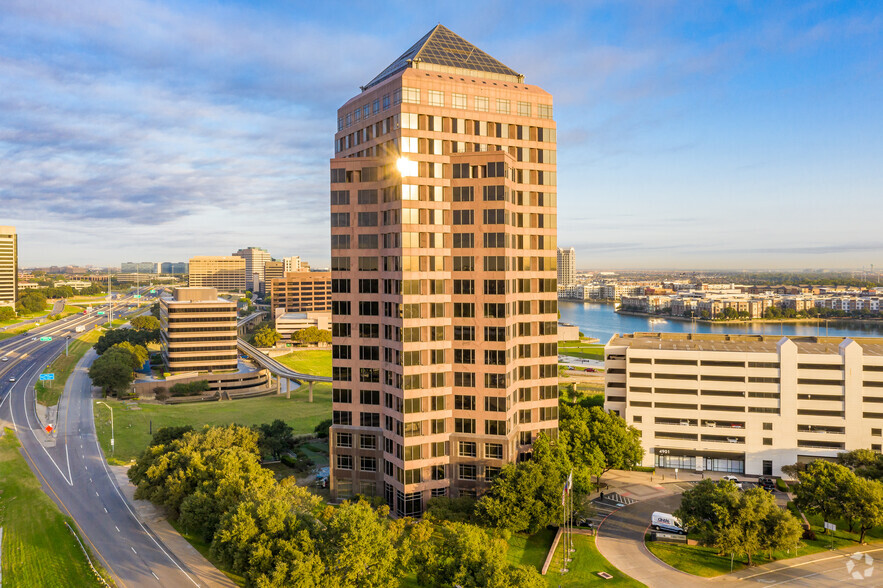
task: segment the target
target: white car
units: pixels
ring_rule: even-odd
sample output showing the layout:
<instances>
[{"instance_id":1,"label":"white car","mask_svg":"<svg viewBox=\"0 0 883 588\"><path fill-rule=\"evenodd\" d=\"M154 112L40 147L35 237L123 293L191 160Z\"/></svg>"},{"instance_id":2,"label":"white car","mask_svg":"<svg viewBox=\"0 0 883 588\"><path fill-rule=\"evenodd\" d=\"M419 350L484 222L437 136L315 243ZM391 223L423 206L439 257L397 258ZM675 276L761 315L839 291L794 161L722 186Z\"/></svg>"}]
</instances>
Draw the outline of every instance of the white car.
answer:
<instances>
[{"instance_id":1,"label":"white car","mask_svg":"<svg viewBox=\"0 0 883 588\"><path fill-rule=\"evenodd\" d=\"M742 482L738 480L735 476L723 476L722 480L730 481L734 483L736 487L740 490L744 489L743 488Z\"/></svg>"},{"instance_id":2,"label":"white car","mask_svg":"<svg viewBox=\"0 0 883 588\"><path fill-rule=\"evenodd\" d=\"M5 356L1 358L0 357L0 361L5 362L6 362L10 359L9 358Z\"/></svg>"},{"instance_id":3,"label":"white car","mask_svg":"<svg viewBox=\"0 0 883 588\"><path fill-rule=\"evenodd\" d=\"M10 377L9 380L9 382L15 382L15 377Z\"/></svg>"}]
</instances>

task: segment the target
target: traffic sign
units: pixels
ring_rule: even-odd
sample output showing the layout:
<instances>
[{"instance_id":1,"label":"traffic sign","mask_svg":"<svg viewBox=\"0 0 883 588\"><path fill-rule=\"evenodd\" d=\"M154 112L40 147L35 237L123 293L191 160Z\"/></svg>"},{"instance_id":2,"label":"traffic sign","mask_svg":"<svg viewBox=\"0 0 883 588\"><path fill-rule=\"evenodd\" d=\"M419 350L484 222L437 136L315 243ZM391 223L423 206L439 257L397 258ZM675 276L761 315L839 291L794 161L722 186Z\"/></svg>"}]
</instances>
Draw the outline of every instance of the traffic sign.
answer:
<instances>
[{"instance_id":1,"label":"traffic sign","mask_svg":"<svg viewBox=\"0 0 883 588\"><path fill-rule=\"evenodd\" d=\"M136 299L140 299L141 297L141 295L139 294L135 294L134 297Z\"/></svg>"},{"instance_id":2,"label":"traffic sign","mask_svg":"<svg viewBox=\"0 0 883 588\"><path fill-rule=\"evenodd\" d=\"M836 524L825 521L824 524L824 528L827 530L836 531L837 529Z\"/></svg>"},{"instance_id":3,"label":"traffic sign","mask_svg":"<svg viewBox=\"0 0 883 588\"><path fill-rule=\"evenodd\" d=\"M100 315L105 315L105 311L98 311L97 314Z\"/></svg>"},{"instance_id":4,"label":"traffic sign","mask_svg":"<svg viewBox=\"0 0 883 588\"><path fill-rule=\"evenodd\" d=\"M155 289L151 289L149 293L154 294L156 293L156 290Z\"/></svg>"},{"instance_id":5,"label":"traffic sign","mask_svg":"<svg viewBox=\"0 0 883 588\"><path fill-rule=\"evenodd\" d=\"M54 373L49 373L51 374L40 374L39 379L39 380L43 381L50 380L54 380Z\"/></svg>"},{"instance_id":6,"label":"traffic sign","mask_svg":"<svg viewBox=\"0 0 883 588\"><path fill-rule=\"evenodd\" d=\"M47 424L44 428L44 430L47 432L45 433L51 434L54 429L54 426L51 424Z\"/></svg>"},{"instance_id":7,"label":"traffic sign","mask_svg":"<svg viewBox=\"0 0 883 588\"><path fill-rule=\"evenodd\" d=\"M45 337L41 337L40 340L41 341L45 342L52 341L52 337L48 337L49 336Z\"/></svg>"}]
</instances>

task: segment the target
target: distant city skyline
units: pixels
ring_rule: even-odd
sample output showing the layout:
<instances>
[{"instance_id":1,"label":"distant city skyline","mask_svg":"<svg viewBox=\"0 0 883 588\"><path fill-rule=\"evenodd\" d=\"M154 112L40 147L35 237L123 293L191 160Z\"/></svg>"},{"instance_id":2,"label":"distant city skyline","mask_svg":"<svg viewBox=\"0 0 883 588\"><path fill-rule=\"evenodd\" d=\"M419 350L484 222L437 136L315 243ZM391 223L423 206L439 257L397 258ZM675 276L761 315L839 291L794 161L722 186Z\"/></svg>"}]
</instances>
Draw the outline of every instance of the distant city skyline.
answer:
<instances>
[{"instance_id":1,"label":"distant city skyline","mask_svg":"<svg viewBox=\"0 0 883 588\"><path fill-rule=\"evenodd\" d=\"M883 265L883 234L879 230L883 150L883 15L871 4L832 1L807 4L643 2L537 3L355 4L224 3L89 0L75 4L47 1L6 3L0 17L0 174L0 224L17 226L20 265L117 265L126 260L180 260L199 255L225 255L254 243L279 258L296 254L320 268L330 263L328 172L337 107L359 90L352 82L386 66L411 42L440 21L554 95L558 138L559 247L575 247L578 269L691 269L858 268Z\"/></svg>"}]
</instances>

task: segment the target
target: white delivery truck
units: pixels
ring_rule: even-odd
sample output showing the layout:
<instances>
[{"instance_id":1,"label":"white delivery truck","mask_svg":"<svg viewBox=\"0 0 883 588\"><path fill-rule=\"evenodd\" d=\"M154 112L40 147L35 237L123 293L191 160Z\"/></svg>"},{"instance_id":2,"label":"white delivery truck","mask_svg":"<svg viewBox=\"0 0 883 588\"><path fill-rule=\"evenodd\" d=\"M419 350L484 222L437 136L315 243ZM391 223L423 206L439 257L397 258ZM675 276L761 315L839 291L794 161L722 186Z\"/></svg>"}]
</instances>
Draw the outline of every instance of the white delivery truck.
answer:
<instances>
[{"instance_id":1,"label":"white delivery truck","mask_svg":"<svg viewBox=\"0 0 883 588\"><path fill-rule=\"evenodd\" d=\"M75 332L80 333L85 331L86 329L85 325L80 325L75 327Z\"/></svg>"},{"instance_id":2,"label":"white delivery truck","mask_svg":"<svg viewBox=\"0 0 883 588\"><path fill-rule=\"evenodd\" d=\"M673 516L672 514L660 512L653 512L651 516L651 525L652 529L665 532L683 534L687 534L680 520Z\"/></svg>"}]
</instances>

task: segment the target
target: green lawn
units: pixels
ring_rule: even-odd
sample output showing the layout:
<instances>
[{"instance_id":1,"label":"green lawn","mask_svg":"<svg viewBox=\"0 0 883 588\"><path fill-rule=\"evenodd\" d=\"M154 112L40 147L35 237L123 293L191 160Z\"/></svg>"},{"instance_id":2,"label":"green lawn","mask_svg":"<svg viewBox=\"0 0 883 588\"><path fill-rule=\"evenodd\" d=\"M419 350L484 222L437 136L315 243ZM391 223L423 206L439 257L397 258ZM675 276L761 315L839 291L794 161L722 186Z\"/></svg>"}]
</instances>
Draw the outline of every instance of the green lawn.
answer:
<instances>
[{"instance_id":1,"label":"green lawn","mask_svg":"<svg viewBox=\"0 0 883 588\"><path fill-rule=\"evenodd\" d=\"M568 563L569 571L565 574L560 573L562 565L563 547L563 541L559 544L546 576L550 588L564 587L603 586L644 586L643 584L624 574L610 564L600 553L596 548L593 536L574 534L573 541L575 551L572 555L572 561ZM597 572L606 572L613 576L609 581L598 576Z\"/></svg>"},{"instance_id":2,"label":"green lawn","mask_svg":"<svg viewBox=\"0 0 883 588\"><path fill-rule=\"evenodd\" d=\"M304 349L294 351L286 355L275 358L279 362L296 371L307 374L330 377L332 374L332 365L331 350L330 349Z\"/></svg>"},{"instance_id":3,"label":"green lawn","mask_svg":"<svg viewBox=\"0 0 883 588\"><path fill-rule=\"evenodd\" d=\"M62 354L51 363L42 373L55 373L55 380L46 383L38 382L35 388L38 402L43 405L48 406L56 405L64 389L65 383L78 362L97 341L101 334L99 330L93 329L83 333L81 337L71 341L69 345L69 356Z\"/></svg>"},{"instance_id":4,"label":"green lawn","mask_svg":"<svg viewBox=\"0 0 883 588\"><path fill-rule=\"evenodd\" d=\"M65 525L65 520L74 528L73 522L62 514L56 505L41 489L40 483L31 471L19 450L20 445L13 432L6 428L0 442L0 526L3 530L2 545L2 570L4 587L65 586L100 586L90 569L77 541ZM98 560L90 553L94 565L99 568Z\"/></svg>"},{"instance_id":5,"label":"green lawn","mask_svg":"<svg viewBox=\"0 0 883 588\"><path fill-rule=\"evenodd\" d=\"M604 345L600 344L586 343L571 341L567 342L559 343L558 348L558 354L587 359L604 360Z\"/></svg>"},{"instance_id":6,"label":"green lawn","mask_svg":"<svg viewBox=\"0 0 883 588\"><path fill-rule=\"evenodd\" d=\"M520 534L513 534L509 540L509 549L507 555L508 559L512 565L525 565L535 567L538 571L541 570L556 533L555 529L544 529L531 536Z\"/></svg>"},{"instance_id":7,"label":"green lawn","mask_svg":"<svg viewBox=\"0 0 883 588\"><path fill-rule=\"evenodd\" d=\"M21 322L25 320L28 320L40 317L48 314L52 310L53 306L52 304L47 304L44 310L38 312L26 313L20 313L17 318L6 321L0 321L0 326L4 326L13 325Z\"/></svg>"},{"instance_id":8,"label":"green lawn","mask_svg":"<svg viewBox=\"0 0 883 588\"><path fill-rule=\"evenodd\" d=\"M648 541L646 543L649 550L660 559L675 568L697 576L712 577L730 572L730 555L717 555L717 550L711 547L671 544ZM831 535L823 535L822 518L811 514L808 519L817 537L815 540L804 540L799 548L793 552L774 551L771 559L767 553L753 555L752 562L756 565L762 565L774 561L813 554L830 550L832 545ZM843 521L835 521L838 529L834 536L833 547L839 549L858 545L859 534L846 532L847 524ZM866 534L865 540L870 543L883 541L883 528L875 528ZM737 553L733 561L733 572L747 566L747 557ZM793 503L789 503L789 510L796 513Z\"/></svg>"},{"instance_id":9,"label":"green lawn","mask_svg":"<svg viewBox=\"0 0 883 588\"><path fill-rule=\"evenodd\" d=\"M251 425L271 422L277 418L282 419L294 428L294 434L310 434L318 423L331 417L331 383L315 383L314 388L314 403L307 402L307 386L302 386L293 392L290 401L284 395L227 401L172 405L140 403L140 410L130 410L120 401L110 399L104 400L114 408L115 454L111 456L109 440L110 436L110 419L108 409L102 405L95 405L95 419L98 438L110 463L126 464L138 457L147 446L151 438L150 429L151 421L154 432L161 427L190 425L197 429L207 425L224 425L234 423Z\"/></svg>"}]
</instances>

